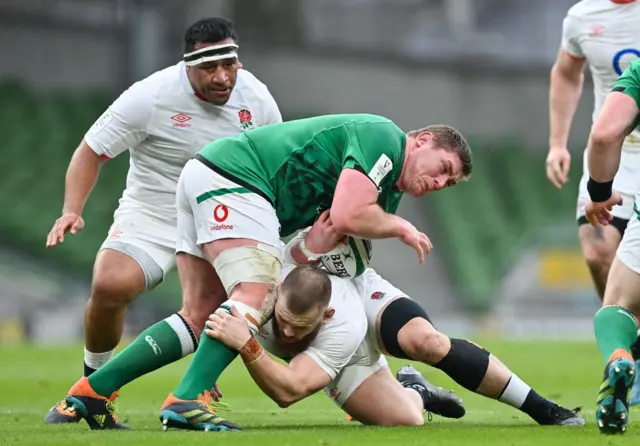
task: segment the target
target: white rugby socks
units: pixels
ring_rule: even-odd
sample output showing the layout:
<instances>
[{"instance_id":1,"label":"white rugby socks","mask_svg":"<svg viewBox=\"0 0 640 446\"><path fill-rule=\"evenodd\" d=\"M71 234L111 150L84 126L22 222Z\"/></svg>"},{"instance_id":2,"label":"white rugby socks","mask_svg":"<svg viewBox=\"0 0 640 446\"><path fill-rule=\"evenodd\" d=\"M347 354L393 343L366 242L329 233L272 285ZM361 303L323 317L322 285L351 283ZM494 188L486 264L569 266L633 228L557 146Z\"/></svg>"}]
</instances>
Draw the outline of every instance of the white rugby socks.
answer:
<instances>
[{"instance_id":1,"label":"white rugby socks","mask_svg":"<svg viewBox=\"0 0 640 446\"><path fill-rule=\"evenodd\" d=\"M111 360L114 355L115 349L111 350L107 352L99 353L95 353L88 351L85 346L84 351L84 376L88 376L95 371Z\"/></svg>"},{"instance_id":2,"label":"white rugby socks","mask_svg":"<svg viewBox=\"0 0 640 446\"><path fill-rule=\"evenodd\" d=\"M525 401L531 389L528 385L521 380L517 375L513 374L498 401L500 401L509 405L517 409L521 408Z\"/></svg>"}]
</instances>

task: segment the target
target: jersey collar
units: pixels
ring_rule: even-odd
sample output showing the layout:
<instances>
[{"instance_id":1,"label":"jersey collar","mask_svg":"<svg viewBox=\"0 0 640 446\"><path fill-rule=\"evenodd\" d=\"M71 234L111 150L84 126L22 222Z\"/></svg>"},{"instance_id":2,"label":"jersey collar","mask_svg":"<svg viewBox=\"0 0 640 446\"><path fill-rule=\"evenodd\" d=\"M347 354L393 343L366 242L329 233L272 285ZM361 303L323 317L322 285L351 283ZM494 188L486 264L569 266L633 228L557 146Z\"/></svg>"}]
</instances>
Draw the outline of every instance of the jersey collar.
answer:
<instances>
[{"instance_id":1,"label":"jersey collar","mask_svg":"<svg viewBox=\"0 0 640 446\"><path fill-rule=\"evenodd\" d=\"M619 4L626 4L635 2L637 0L610 0L614 3Z\"/></svg>"}]
</instances>

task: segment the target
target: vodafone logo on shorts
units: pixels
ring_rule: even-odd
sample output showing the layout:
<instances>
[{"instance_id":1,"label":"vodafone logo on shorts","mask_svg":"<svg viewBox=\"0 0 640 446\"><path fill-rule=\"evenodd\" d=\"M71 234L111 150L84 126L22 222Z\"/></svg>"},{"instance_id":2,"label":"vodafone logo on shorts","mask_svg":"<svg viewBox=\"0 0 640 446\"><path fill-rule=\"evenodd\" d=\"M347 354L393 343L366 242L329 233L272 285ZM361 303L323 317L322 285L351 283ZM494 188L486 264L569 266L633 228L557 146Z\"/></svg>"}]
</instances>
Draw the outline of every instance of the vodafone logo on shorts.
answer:
<instances>
[{"instance_id":1,"label":"vodafone logo on shorts","mask_svg":"<svg viewBox=\"0 0 640 446\"><path fill-rule=\"evenodd\" d=\"M229 212L228 208L224 205L218 205L214 208L213 215L216 222L221 223L225 221L227 219Z\"/></svg>"},{"instance_id":2,"label":"vodafone logo on shorts","mask_svg":"<svg viewBox=\"0 0 640 446\"><path fill-rule=\"evenodd\" d=\"M225 230L233 230L233 225L223 223L227 220L229 213L228 208L224 205L217 205L213 211L213 218L217 224L213 224L210 229L214 231Z\"/></svg>"}]
</instances>

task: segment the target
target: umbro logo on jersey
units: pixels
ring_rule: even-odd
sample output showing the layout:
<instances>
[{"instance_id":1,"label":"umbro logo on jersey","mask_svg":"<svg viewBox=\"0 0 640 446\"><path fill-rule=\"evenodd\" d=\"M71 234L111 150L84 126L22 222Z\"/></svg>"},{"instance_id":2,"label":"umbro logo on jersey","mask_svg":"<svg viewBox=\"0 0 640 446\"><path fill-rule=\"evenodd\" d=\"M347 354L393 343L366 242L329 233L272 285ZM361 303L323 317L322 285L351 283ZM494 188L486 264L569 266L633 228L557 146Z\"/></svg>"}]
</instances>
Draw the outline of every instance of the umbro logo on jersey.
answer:
<instances>
[{"instance_id":1,"label":"umbro logo on jersey","mask_svg":"<svg viewBox=\"0 0 640 446\"><path fill-rule=\"evenodd\" d=\"M187 127L191 127L191 124L186 123L193 118L183 113L179 113L171 117L171 119L177 122L173 124L173 127L180 127L184 128Z\"/></svg>"}]
</instances>

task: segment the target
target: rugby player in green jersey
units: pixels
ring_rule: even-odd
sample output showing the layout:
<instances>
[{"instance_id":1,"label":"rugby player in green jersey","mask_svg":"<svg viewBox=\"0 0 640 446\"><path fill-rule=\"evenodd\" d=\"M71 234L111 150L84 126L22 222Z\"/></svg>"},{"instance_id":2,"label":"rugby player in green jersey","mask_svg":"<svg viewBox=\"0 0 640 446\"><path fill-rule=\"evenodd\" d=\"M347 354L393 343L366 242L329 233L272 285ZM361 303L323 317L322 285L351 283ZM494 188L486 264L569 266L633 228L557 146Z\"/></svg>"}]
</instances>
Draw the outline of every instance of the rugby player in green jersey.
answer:
<instances>
[{"instance_id":1,"label":"rugby player in green jersey","mask_svg":"<svg viewBox=\"0 0 640 446\"><path fill-rule=\"evenodd\" d=\"M388 119L376 115L353 114L321 116L254 129L240 135L211 143L198 153L184 168L177 187L178 229L177 255L190 265L180 277L184 294L203 294L195 297L204 299L222 286L230 298L223 306L228 309L232 306L247 320L254 335L272 315L275 295L272 291L280 276L282 261L282 238L311 225L321 211L329 209L332 221L339 233L369 239L396 238L416 250L420 263L432 247L431 242L409 222L394 215L404 192L417 197L453 186L470 176L472 169L471 150L462 135L449 126L435 125L406 133ZM166 425L197 430L225 430L238 428L234 424L221 418L212 410L210 390L222 372L239 353L204 335L183 380L162 406L161 418ZM162 351L160 335L155 336L151 327L139 336L139 348L120 364L119 369L128 376L97 392L92 382L79 382L76 395L71 391L67 399L73 405L91 407L80 411L88 421L94 416L114 417L105 393L163 365L154 357L151 366L144 366L141 355L148 353L151 338L156 345L152 352ZM244 360L251 361L251 353L260 347L250 342L239 350ZM301 249L311 260L325 254L302 244Z\"/></svg>"},{"instance_id":2,"label":"rugby player in green jersey","mask_svg":"<svg viewBox=\"0 0 640 446\"><path fill-rule=\"evenodd\" d=\"M594 326L597 345L606 363L597 403L596 418L601 433L624 433L628 424L629 412L629 394L636 371L631 349L638 335L638 316L640 312L640 216L639 205L640 195L636 194L634 208L634 217L630 220L618 249L609 274L602 307L595 315ZM621 195L612 189L613 181L619 167L622 147L625 137L637 128L640 117L640 59L632 62L615 84L611 93L607 96L600 113L591 130L588 148L590 178L588 188L591 200L586 207L586 215L591 225L608 225L613 217L611 212L613 207L622 203Z\"/></svg>"}]
</instances>

